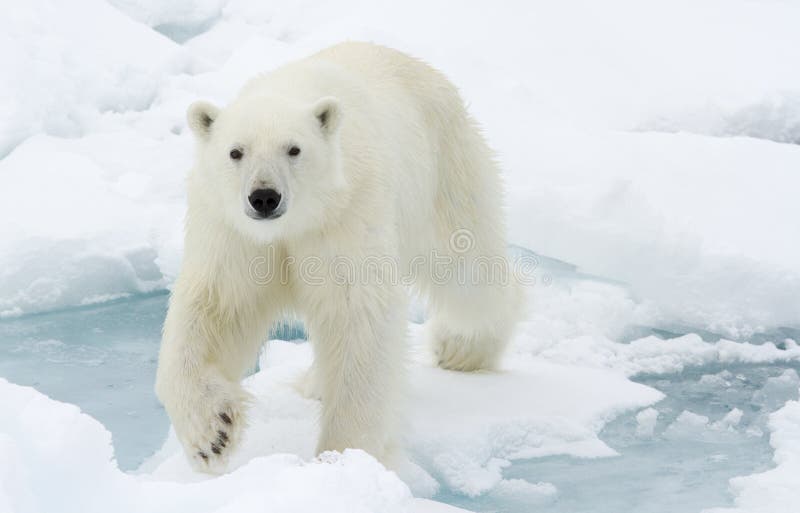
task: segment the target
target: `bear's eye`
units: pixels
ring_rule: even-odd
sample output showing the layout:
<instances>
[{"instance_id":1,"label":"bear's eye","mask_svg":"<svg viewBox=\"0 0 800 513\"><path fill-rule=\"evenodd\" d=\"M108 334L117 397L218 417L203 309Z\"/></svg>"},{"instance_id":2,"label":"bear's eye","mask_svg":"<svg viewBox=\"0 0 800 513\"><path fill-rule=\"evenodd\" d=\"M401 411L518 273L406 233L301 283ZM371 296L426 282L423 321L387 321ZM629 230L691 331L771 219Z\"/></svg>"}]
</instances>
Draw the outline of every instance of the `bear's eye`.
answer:
<instances>
[{"instance_id":1,"label":"bear's eye","mask_svg":"<svg viewBox=\"0 0 800 513\"><path fill-rule=\"evenodd\" d=\"M292 146L288 151L288 155L293 157L299 155L301 150L300 149L300 148L296 146Z\"/></svg>"},{"instance_id":2,"label":"bear's eye","mask_svg":"<svg viewBox=\"0 0 800 513\"><path fill-rule=\"evenodd\" d=\"M242 158L243 154L241 150L236 148L230 151L230 158L234 160L239 160Z\"/></svg>"}]
</instances>

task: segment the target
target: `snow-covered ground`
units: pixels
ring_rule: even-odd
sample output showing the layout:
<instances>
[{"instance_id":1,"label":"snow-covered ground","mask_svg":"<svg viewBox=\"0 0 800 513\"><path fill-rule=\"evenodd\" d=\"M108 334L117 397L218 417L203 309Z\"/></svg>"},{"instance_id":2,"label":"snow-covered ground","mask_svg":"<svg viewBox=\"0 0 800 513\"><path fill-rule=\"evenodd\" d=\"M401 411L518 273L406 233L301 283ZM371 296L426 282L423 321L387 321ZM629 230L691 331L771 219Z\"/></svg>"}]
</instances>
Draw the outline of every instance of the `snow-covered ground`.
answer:
<instances>
[{"instance_id":1,"label":"snow-covered ground","mask_svg":"<svg viewBox=\"0 0 800 513\"><path fill-rule=\"evenodd\" d=\"M247 383L259 398L250 431L232 473L197 484L172 440L136 474L121 472L114 461L109 431L75 408L0 379L0 511L106 511L125 503L130 511L254 511L270 507L283 511L412 511L449 511L422 496L475 508L511 511L557 508L569 489L542 476L556 462L606 461L620 451L607 442L630 421L635 440L714 440L726 433L766 443L773 453L765 471L732 479L723 511L795 512L800 499L800 409L796 369L800 368L800 50L800 3L776 0L549 2L354 2L219 0L160 2L148 0L34 0L4 6L0 26L0 292L0 374L96 413L134 410L113 402L136 395L136 408L154 401L148 382L153 362L138 348L156 345L161 306L107 333L128 333L124 347L97 331L85 342L46 327L95 322L88 317L135 306L142 295L168 289L179 268L184 182L193 144L184 122L185 106L199 98L224 103L254 74L343 39L371 40L405 50L441 68L460 88L503 164L513 252L537 254L536 284L529 289L530 308L499 374L461 375L435 370L420 353L412 365L406 434L410 463L396 476L357 450L316 462L311 458L316 404L297 397L288 382L309 362L306 345L275 341L267 347L260 370ZM742 404L705 412L670 403L677 389L647 378L701 372L694 386L710 386L709 397L720 397L756 372L767 372ZM161 413L109 419L118 453L128 440L150 445L164 435ZM129 378L126 390L85 391L110 373L125 374L121 361L143 373ZM529 461L533 470L523 475L514 461ZM137 332L136 322L150 326L154 334Z\"/></svg>"}]
</instances>

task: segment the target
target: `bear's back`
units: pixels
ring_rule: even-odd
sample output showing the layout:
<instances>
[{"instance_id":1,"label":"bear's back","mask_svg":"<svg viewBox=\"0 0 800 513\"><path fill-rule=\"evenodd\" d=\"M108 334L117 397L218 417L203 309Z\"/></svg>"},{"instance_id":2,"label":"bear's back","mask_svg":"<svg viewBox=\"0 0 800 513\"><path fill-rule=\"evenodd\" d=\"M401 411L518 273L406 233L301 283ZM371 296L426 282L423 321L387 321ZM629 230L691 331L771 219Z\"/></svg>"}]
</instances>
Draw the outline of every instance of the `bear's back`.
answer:
<instances>
[{"instance_id":1,"label":"bear's back","mask_svg":"<svg viewBox=\"0 0 800 513\"><path fill-rule=\"evenodd\" d=\"M422 61L397 50L371 43L361 42L344 42L322 50L306 58L288 63L274 70L260 75L249 81L241 91L238 97L268 93L311 103L323 96L335 96L345 101L359 103L372 99L378 102L371 108L385 107L392 103L406 103L422 113L445 110L449 112L460 111L463 105L454 86L438 71Z\"/></svg>"}]
</instances>

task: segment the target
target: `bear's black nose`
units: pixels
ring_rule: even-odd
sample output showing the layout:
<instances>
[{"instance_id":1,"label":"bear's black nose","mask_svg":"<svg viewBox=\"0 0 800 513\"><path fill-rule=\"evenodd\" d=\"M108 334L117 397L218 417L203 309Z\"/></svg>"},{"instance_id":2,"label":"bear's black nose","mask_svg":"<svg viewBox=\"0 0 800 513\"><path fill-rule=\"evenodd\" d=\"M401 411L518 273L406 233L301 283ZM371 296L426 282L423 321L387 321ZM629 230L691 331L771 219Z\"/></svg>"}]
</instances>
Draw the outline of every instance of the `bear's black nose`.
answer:
<instances>
[{"instance_id":1,"label":"bear's black nose","mask_svg":"<svg viewBox=\"0 0 800 513\"><path fill-rule=\"evenodd\" d=\"M257 189L249 195L248 200L253 209L262 217L268 217L276 210L280 203L282 195L273 189Z\"/></svg>"}]
</instances>

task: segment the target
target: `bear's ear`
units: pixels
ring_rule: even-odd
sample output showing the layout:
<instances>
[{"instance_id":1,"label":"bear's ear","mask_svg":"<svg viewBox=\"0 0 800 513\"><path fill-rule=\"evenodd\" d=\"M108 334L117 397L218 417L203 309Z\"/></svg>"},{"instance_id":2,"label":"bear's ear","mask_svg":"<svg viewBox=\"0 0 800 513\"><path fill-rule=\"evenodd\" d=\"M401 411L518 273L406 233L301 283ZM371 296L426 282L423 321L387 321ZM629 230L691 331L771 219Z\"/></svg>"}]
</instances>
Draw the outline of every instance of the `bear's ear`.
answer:
<instances>
[{"instance_id":1,"label":"bear's ear","mask_svg":"<svg viewBox=\"0 0 800 513\"><path fill-rule=\"evenodd\" d=\"M338 128L341 116L341 110L339 102L335 97L324 97L317 101L312 109L313 113L323 132L327 135L333 134Z\"/></svg>"},{"instance_id":2,"label":"bear's ear","mask_svg":"<svg viewBox=\"0 0 800 513\"><path fill-rule=\"evenodd\" d=\"M190 105L187 112L187 117L188 125L196 136L201 139L207 138L210 134L212 126L216 119L219 113L219 108L206 101L198 101Z\"/></svg>"}]
</instances>

